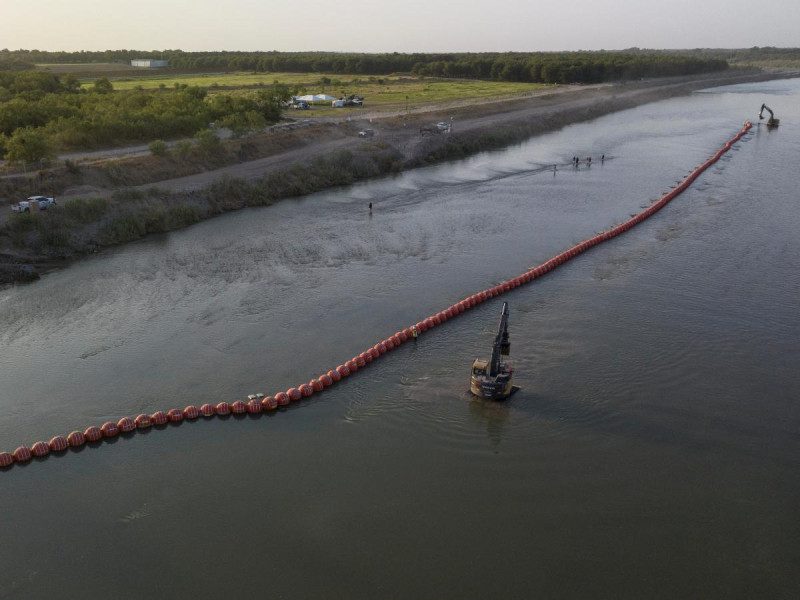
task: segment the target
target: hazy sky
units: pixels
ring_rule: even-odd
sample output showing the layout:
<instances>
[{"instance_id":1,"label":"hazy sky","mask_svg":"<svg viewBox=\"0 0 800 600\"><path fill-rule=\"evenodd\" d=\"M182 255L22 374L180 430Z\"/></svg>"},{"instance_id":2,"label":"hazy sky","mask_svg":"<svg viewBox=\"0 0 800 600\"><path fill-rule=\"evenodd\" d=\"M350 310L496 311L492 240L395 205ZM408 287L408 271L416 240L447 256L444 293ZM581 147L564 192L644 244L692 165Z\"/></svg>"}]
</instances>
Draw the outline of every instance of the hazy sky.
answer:
<instances>
[{"instance_id":1,"label":"hazy sky","mask_svg":"<svg viewBox=\"0 0 800 600\"><path fill-rule=\"evenodd\" d=\"M57 50L140 49L228 50L437 51L500 51L645 48L739 47L762 46L800 46L800 0L420 0L294 0L0 0L0 48Z\"/></svg>"}]
</instances>

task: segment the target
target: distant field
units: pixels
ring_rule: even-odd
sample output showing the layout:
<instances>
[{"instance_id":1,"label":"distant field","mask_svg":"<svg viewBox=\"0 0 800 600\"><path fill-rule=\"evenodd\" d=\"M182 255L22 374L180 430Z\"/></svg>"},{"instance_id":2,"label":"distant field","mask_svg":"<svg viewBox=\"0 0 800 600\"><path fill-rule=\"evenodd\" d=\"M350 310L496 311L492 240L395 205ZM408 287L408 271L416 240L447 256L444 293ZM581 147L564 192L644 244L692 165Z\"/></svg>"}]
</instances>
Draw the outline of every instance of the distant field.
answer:
<instances>
[{"instance_id":1,"label":"distant field","mask_svg":"<svg viewBox=\"0 0 800 600\"><path fill-rule=\"evenodd\" d=\"M552 86L542 84L453 79L449 80L420 78L398 75L374 76L360 76L348 74L292 73L228 73L177 75L151 73L135 77L113 78L112 82L115 90L172 88L176 83L209 88L212 93L217 90L235 94L249 94L259 87L272 85L276 81L299 89L301 94L324 93L337 97L349 94L359 94L365 97L365 108L413 108L421 105L462 100L515 96ZM328 114L342 112L327 106L316 106L311 111L303 112L304 116L324 116ZM93 82L87 81L83 85L89 88Z\"/></svg>"},{"instance_id":2,"label":"distant field","mask_svg":"<svg viewBox=\"0 0 800 600\"><path fill-rule=\"evenodd\" d=\"M129 65L120 63L88 63L60 64L55 63L51 64L36 64L37 68L59 74L73 74L78 76L92 74L98 74L117 73L127 71L135 71L135 69Z\"/></svg>"},{"instance_id":3,"label":"distant field","mask_svg":"<svg viewBox=\"0 0 800 600\"><path fill-rule=\"evenodd\" d=\"M327 76L332 82L339 81L350 82L357 79L367 82L370 77L345 74L291 73L223 73L189 74L167 74L156 71L144 72L140 70L134 70L131 74L136 77L111 78L114 88L118 90L123 90L139 88L148 89L156 89L162 86L172 87L177 83L192 86L233 88L250 87L265 85L271 85L276 81L290 85L312 85ZM371 79L397 80L399 76L385 76ZM87 81L83 86L91 86L93 82Z\"/></svg>"},{"instance_id":4,"label":"distant field","mask_svg":"<svg viewBox=\"0 0 800 600\"><path fill-rule=\"evenodd\" d=\"M768 60L760 60L750 61L732 62L732 66L750 67L754 67L768 69L795 69L800 70L800 59L770 59Z\"/></svg>"}]
</instances>

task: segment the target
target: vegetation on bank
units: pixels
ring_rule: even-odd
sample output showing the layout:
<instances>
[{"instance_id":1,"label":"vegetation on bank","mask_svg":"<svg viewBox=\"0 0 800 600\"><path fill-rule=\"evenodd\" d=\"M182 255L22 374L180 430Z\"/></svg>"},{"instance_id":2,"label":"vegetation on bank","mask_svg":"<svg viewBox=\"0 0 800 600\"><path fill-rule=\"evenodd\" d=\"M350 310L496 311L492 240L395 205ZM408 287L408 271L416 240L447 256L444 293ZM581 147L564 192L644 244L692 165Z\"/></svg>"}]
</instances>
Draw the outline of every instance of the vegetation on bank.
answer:
<instances>
[{"instance_id":1,"label":"vegetation on bank","mask_svg":"<svg viewBox=\"0 0 800 600\"><path fill-rule=\"evenodd\" d=\"M0 230L0 247L7 246L40 258L61 258L94 251L103 247L136 240L153 233L160 233L182 228L221 213L246 207L265 206L283 198L295 197L377 176L399 171L402 167L399 154L381 143L374 143L357 154L344 150L313 159L309 163L278 171L254 182L228 178L221 179L199 192L186 194L167 194L154 187L146 191L127 189L116 192L111 198L74 199L54 209L39 213L13 213Z\"/></svg>"},{"instance_id":2,"label":"vegetation on bank","mask_svg":"<svg viewBox=\"0 0 800 600\"><path fill-rule=\"evenodd\" d=\"M284 86L274 86L247 96L211 95L203 88L178 85L168 90L145 91L141 90L114 91L112 83L104 78L99 79L86 91L72 75L60 77L51 73L32 71L0 71L0 154L12 161L30 163L48 158L57 150L110 147L126 143L192 135L209 127L209 123L237 130L263 127L281 119L281 103L290 93Z\"/></svg>"}]
</instances>

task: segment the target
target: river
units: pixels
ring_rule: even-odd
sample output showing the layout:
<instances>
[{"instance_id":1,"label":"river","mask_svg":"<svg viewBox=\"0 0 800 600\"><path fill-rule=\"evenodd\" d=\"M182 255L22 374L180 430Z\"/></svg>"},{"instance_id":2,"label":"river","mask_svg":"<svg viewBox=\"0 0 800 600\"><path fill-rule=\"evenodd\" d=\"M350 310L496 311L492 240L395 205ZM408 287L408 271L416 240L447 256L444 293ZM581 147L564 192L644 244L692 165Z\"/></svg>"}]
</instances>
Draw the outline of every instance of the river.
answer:
<instances>
[{"instance_id":1,"label":"river","mask_svg":"<svg viewBox=\"0 0 800 600\"><path fill-rule=\"evenodd\" d=\"M797 598L800 561L800 235L800 79L715 88L570 126L498 152L237 213L97 255L25 286L0 289L0 451L126 415L274 392L310 379L418 319L519 272L638 211L713 153L767 102L782 120L779 129L756 128L687 191L649 221L524 287L469 311L318 396L266 416L188 422L0 471L0 598L88 597L299 598ZM505 404L477 401L466 392L472 359L489 354L502 300L511 303L511 354L520 391ZM566 167L575 154L594 157L592 166ZM554 175L541 166L564 163Z\"/></svg>"}]
</instances>

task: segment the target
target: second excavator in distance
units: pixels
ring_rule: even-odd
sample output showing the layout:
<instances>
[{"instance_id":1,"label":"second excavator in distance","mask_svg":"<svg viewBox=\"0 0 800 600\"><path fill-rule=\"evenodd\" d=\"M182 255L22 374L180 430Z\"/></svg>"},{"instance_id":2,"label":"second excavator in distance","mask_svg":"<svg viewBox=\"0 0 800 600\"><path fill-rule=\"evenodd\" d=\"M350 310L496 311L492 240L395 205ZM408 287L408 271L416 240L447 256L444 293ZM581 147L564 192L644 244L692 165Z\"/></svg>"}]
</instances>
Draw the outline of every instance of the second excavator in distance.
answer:
<instances>
[{"instance_id":1,"label":"second excavator in distance","mask_svg":"<svg viewBox=\"0 0 800 600\"><path fill-rule=\"evenodd\" d=\"M759 119L761 120L765 119L763 114L766 109L770 116L767 120L766 124L768 128L773 128L778 126L780 121L779 119L774 117L773 111L763 102L759 114Z\"/></svg>"}]
</instances>

